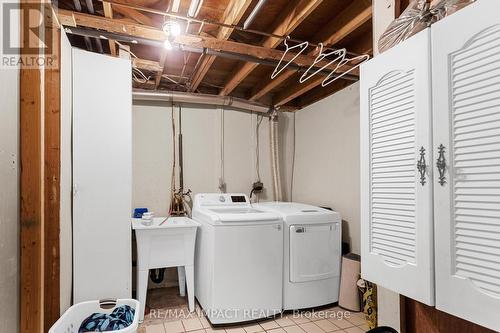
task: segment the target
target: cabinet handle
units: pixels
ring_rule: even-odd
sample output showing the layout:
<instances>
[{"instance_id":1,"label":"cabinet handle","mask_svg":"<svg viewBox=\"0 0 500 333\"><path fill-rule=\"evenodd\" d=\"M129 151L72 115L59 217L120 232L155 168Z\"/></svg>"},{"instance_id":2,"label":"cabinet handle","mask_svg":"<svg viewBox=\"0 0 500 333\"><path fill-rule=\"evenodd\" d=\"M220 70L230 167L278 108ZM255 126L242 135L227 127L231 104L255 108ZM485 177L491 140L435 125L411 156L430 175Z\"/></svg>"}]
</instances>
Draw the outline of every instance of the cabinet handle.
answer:
<instances>
[{"instance_id":1,"label":"cabinet handle","mask_svg":"<svg viewBox=\"0 0 500 333\"><path fill-rule=\"evenodd\" d=\"M420 175L420 183L423 187L425 185L426 181L426 175L427 167L425 159L425 153L426 151L424 147L422 146L420 149L420 158L417 163L417 168Z\"/></svg>"},{"instance_id":2,"label":"cabinet handle","mask_svg":"<svg viewBox=\"0 0 500 333\"><path fill-rule=\"evenodd\" d=\"M441 186L445 185L447 181L446 180L445 174L446 168L446 160L444 155L445 153L445 147L442 143L438 148L438 158L436 164L439 174L439 181L438 181Z\"/></svg>"}]
</instances>

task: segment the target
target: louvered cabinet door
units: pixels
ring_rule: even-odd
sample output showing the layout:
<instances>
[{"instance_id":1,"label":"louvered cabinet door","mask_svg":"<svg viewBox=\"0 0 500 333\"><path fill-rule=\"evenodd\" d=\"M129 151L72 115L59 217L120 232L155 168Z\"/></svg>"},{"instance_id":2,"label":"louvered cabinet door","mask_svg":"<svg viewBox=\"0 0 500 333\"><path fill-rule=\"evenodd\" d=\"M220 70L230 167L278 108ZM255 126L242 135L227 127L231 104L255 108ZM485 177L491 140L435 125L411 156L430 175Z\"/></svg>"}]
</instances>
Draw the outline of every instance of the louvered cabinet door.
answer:
<instances>
[{"instance_id":1,"label":"louvered cabinet door","mask_svg":"<svg viewBox=\"0 0 500 333\"><path fill-rule=\"evenodd\" d=\"M434 303L432 184L429 174L431 153L430 32L426 30L399 45L376 57L362 66L361 73L361 168L362 268L363 278L404 295L430 305Z\"/></svg>"},{"instance_id":2,"label":"louvered cabinet door","mask_svg":"<svg viewBox=\"0 0 500 333\"><path fill-rule=\"evenodd\" d=\"M481 0L432 26L434 155L440 167L434 166L436 277L436 305L438 309L495 330L500 330L500 0Z\"/></svg>"}]
</instances>

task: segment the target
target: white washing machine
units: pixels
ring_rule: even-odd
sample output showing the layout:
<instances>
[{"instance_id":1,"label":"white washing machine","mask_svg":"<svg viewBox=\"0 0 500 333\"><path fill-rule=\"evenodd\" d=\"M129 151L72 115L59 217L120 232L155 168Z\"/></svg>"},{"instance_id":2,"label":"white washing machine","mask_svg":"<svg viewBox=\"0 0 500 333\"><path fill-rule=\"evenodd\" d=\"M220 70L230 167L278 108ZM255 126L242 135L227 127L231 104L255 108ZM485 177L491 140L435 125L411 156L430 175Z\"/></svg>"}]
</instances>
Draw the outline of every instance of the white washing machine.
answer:
<instances>
[{"instance_id":1,"label":"white washing machine","mask_svg":"<svg viewBox=\"0 0 500 333\"><path fill-rule=\"evenodd\" d=\"M283 303L284 310L304 309L333 303L338 301L340 282L341 250L341 218L339 214L333 211L313 206L298 203L276 202L253 204L254 208L280 214L284 221L284 262Z\"/></svg>"},{"instance_id":2,"label":"white washing machine","mask_svg":"<svg viewBox=\"0 0 500 333\"><path fill-rule=\"evenodd\" d=\"M282 311L283 252L283 222L281 216L276 213L262 211L252 208L246 195L242 194L197 194L194 199L192 218L201 224L197 234L195 258L195 295L212 324L223 324L249 321L274 315Z\"/></svg>"}]
</instances>

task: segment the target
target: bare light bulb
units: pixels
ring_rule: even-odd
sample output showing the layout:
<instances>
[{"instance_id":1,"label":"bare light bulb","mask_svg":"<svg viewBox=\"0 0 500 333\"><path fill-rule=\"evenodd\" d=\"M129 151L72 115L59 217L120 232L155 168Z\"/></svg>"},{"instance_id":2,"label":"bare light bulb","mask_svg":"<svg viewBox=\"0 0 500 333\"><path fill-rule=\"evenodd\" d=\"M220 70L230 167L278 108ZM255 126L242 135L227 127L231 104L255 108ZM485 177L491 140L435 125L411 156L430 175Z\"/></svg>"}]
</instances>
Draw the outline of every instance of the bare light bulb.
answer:
<instances>
[{"instance_id":1,"label":"bare light bulb","mask_svg":"<svg viewBox=\"0 0 500 333\"><path fill-rule=\"evenodd\" d=\"M179 36L181 33L181 28L178 22L169 20L163 23L162 30L167 34L174 37Z\"/></svg>"},{"instance_id":2,"label":"bare light bulb","mask_svg":"<svg viewBox=\"0 0 500 333\"><path fill-rule=\"evenodd\" d=\"M168 50L172 50L173 47L172 44L169 39L166 39L164 42L164 48Z\"/></svg>"}]
</instances>

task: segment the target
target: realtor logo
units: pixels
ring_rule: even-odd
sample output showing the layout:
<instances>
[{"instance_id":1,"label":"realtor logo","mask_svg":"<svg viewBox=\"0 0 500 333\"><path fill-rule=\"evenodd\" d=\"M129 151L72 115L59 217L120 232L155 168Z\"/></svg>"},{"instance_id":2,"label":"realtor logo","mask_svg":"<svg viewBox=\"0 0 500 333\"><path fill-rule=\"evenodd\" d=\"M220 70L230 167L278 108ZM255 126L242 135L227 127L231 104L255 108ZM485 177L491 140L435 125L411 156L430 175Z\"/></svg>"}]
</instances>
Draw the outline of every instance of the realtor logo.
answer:
<instances>
[{"instance_id":1,"label":"realtor logo","mask_svg":"<svg viewBox=\"0 0 500 333\"><path fill-rule=\"evenodd\" d=\"M53 8L49 0L24 1L22 5L17 2L2 1L0 8L1 13L0 36L0 68L4 69L9 68L19 69L22 66L35 69L44 68L55 68L58 64L56 56L53 52L57 44L57 28L54 15L55 4Z\"/></svg>"}]
</instances>

